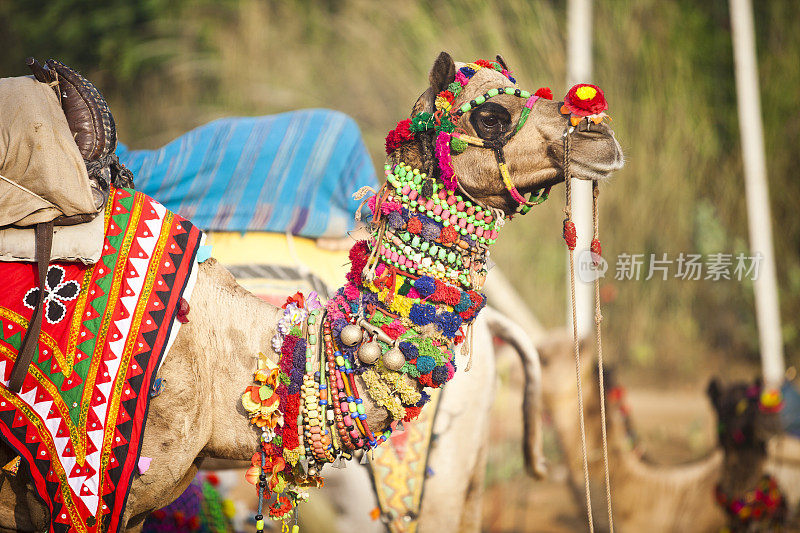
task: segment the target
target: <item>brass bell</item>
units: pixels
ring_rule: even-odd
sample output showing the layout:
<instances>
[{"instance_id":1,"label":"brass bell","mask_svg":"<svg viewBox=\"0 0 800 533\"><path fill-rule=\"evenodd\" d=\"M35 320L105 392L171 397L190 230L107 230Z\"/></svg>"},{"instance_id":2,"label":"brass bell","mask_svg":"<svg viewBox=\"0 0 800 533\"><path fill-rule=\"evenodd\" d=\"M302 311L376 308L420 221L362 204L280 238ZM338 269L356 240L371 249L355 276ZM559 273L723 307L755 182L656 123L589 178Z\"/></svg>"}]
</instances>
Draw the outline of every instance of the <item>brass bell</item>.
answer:
<instances>
[{"instance_id":1,"label":"brass bell","mask_svg":"<svg viewBox=\"0 0 800 533\"><path fill-rule=\"evenodd\" d=\"M351 324L346 326L342 329L340 337L343 344L349 346L353 346L359 342L362 338L362 331L360 327L356 325Z\"/></svg>"},{"instance_id":2,"label":"brass bell","mask_svg":"<svg viewBox=\"0 0 800 533\"><path fill-rule=\"evenodd\" d=\"M405 358L402 352L397 347L393 347L383 355L382 359L383 363L387 369L395 371L399 371L405 363Z\"/></svg>"},{"instance_id":3,"label":"brass bell","mask_svg":"<svg viewBox=\"0 0 800 533\"><path fill-rule=\"evenodd\" d=\"M381 349L377 342L372 341L364 343L359 349L358 354L359 360L365 364L374 364L381 356Z\"/></svg>"}]
</instances>

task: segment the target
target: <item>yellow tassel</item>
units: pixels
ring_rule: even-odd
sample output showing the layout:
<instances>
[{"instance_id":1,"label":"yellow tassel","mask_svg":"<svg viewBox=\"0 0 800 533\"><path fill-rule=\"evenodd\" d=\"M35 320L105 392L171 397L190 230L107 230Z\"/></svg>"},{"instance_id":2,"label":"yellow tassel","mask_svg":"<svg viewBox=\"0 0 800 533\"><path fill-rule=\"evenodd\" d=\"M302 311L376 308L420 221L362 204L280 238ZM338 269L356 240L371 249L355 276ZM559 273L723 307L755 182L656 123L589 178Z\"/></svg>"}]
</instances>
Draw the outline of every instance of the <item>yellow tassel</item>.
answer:
<instances>
[{"instance_id":1,"label":"yellow tassel","mask_svg":"<svg viewBox=\"0 0 800 533\"><path fill-rule=\"evenodd\" d=\"M468 327L469 345L469 357L467 365L464 372L468 372L471 368L472 364L473 349L474 339L473 330L473 326L471 323ZM462 355L464 348L462 345ZM466 339L465 342L466 345Z\"/></svg>"}]
</instances>

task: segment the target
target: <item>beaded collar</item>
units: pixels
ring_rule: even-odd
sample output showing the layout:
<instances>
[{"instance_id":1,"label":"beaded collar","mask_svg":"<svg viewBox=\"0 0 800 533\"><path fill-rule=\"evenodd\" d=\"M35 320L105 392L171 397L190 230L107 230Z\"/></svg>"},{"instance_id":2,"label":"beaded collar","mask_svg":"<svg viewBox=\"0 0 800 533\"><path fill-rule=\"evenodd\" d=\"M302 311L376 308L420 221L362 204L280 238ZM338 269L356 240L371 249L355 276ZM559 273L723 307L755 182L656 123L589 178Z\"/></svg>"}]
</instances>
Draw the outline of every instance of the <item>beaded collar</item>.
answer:
<instances>
[{"instance_id":1,"label":"beaded collar","mask_svg":"<svg viewBox=\"0 0 800 533\"><path fill-rule=\"evenodd\" d=\"M756 487L737 498L725 494L718 484L715 489L715 497L717 502L735 523L750 525L754 524L771 525L781 525L785 519L786 509L786 501L775 479L769 475L764 475Z\"/></svg>"}]
</instances>

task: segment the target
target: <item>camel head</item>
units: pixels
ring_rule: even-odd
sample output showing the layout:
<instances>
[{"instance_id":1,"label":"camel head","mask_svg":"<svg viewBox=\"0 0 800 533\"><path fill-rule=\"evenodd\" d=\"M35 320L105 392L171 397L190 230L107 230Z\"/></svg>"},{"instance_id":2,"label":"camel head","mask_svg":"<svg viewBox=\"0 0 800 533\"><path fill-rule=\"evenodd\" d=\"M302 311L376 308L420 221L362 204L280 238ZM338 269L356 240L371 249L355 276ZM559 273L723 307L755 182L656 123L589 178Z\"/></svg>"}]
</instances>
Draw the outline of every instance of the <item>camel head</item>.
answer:
<instances>
[{"instance_id":1,"label":"camel head","mask_svg":"<svg viewBox=\"0 0 800 533\"><path fill-rule=\"evenodd\" d=\"M717 378L713 378L708 386L707 393L718 418L718 436L720 445L726 452L744 450L766 452L767 440L781 432L780 413L781 403L779 393L764 389L761 379L756 379L753 383L739 382L724 386Z\"/></svg>"},{"instance_id":2,"label":"camel head","mask_svg":"<svg viewBox=\"0 0 800 533\"><path fill-rule=\"evenodd\" d=\"M412 121L423 113L436 114L444 105L454 127L454 133L492 145L501 143L510 181L519 193L523 195L546 189L564 180L564 133L577 122L571 135L570 162L573 177L587 180L602 180L623 166L623 154L613 132L602 120L602 108L591 120L569 121L577 115L562 114L564 101L552 101L549 89L541 89L534 94L518 86L499 55L496 62L477 62L492 65L477 69L464 85L463 67L470 69L470 64L455 63L449 54L442 52L434 63L429 75L430 84L412 107ZM457 140L452 146L452 169L457 180L458 188L483 204L503 210L507 214L515 212L520 205L501 179L495 150L468 142L462 153ZM436 160L441 161L436 130L419 133L414 140L402 144L392 154L394 161L403 161L428 172L436 172ZM596 89L585 89L590 92L605 104L602 92ZM502 89L497 95L486 98L487 92ZM458 94L453 98L445 92L454 88ZM441 100L443 94L453 101L448 104ZM387 152L393 147L387 137ZM504 88L512 88L511 94L506 94ZM458 92L459 79L464 88ZM465 103L469 109L463 112Z\"/></svg>"}]
</instances>

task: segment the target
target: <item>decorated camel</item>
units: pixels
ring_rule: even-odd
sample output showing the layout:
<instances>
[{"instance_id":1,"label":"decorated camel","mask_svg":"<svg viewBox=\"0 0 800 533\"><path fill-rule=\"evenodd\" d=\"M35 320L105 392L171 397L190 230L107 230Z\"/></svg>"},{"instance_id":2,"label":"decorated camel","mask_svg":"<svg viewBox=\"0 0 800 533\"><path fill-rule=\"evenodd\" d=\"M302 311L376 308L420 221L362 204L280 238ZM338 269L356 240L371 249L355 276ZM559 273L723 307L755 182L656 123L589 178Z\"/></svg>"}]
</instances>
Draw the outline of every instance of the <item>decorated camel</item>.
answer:
<instances>
[{"instance_id":1,"label":"decorated camel","mask_svg":"<svg viewBox=\"0 0 800 533\"><path fill-rule=\"evenodd\" d=\"M264 515L288 521L296 504L307 497L305 487L321 484L321 467L359 453L365 453L388 438L395 422L413 418L426 403L425 387L440 387L456 374L456 366L469 369L468 356L456 356L455 345L468 342L468 326L486 302L480 293L489 249L505 220L544 199L549 188L563 180L566 160L575 178L600 180L622 166L622 153L610 129L602 123L605 101L599 88L586 85L574 88L563 104L518 88L502 59L457 65L443 52L432 66L428 88L415 103L410 121L402 121L387 139L387 184L370 199L373 235L351 250L352 270L344 287L324 308L312 298L294 297L283 309L265 303L241 288L213 258L201 263L188 305L169 300L183 325L156 372L169 385L149 402L139 456L149 459L132 478L121 516L103 515L104 499L93 499L99 506L78 530L101 530L111 520L122 530L138 531L147 515L174 499L187 487L204 457L254 461L250 473L266 502L255 523L262 530ZM61 530L67 513L55 514L36 498L36 489L23 468L0 487L0 498L6 510L0 517L0 527L21 531ZM131 191L116 188L109 211L128 209ZM190 233L190 224L167 216L174 236Z\"/></svg>"},{"instance_id":2,"label":"decorated camel","mask_svg":"<svg viewBox=\"0 0 800 533\"><path fill-rule=\"evenodd\" d=\"M774 445L770 455L770 443L783 439L780 412L783 406L781 394L777 391L765 388L760 378L750 383L740 382L725 385L715 377L709 384L707 392L718 419L718 442L724 453L724 462L715 492L717 502L726 514L729 530L736 533L764 531L793 530L798 527L797 517L790 517L790 500L787 489L796 494L796 474L790 469L780 469L780 457Z\"/></svg>"},{"instance_id":3,"label":"decorated camel","mask_svg":"<svg viewBox=\"0 0 800 533\"><path fill-rule=\"evenodd\" d=\"M656 531L662 532L717 531L725 524L725 516L714 500L714 490L722 471L724 455L718 448L704 458L693 462L672 466L655 464L649 461L634 447L621 403L609 398L607 415L608 447L615 529L621 532ZM584 505L582 458L580 454L578 421L575 416L577 396L572 338L564 332L556 332L537 346L542 362L544 403L552 421L570 474L569 478L579 504ZM599 418L600 407L597 368L592 359L591 343L583 342L582 347L582 374L584 407L586 415L586 435L592 486L602 495L602 445ZM605 501L593 499L592 504L597 507L594 517L603 517ZM599 530L607 530L607 524L597 523ZM613 388L609 383L607 391Z\"/></svg>"},{"instance_id":4,"label":"decorated camel","mask_svg":"<svg viewBox=\"0 0 800 533\"><path fill-rule=\"evenodd\" d=\"M637 449L626 407L615 392L608 394L608 418L609 452L616 528L621 531L717 531L728 523L732 531L764 531L787 517L787 502L790 509L797 502L797 470L791 457L797 455L794 439L779 436L779 416L780 398L773 393L763 394L761 382L724 385L715 378L708 387L708 395L718 420L718 446L703 459L679 465L659 465L650 461ZM582 502L583 472L576 445L579 428L574 416L577 391L574 380L574 363L571 338L560 331L538 345L543 367L544 401L560 441L577 499ZM591 349L587 344L582 370L583 383L595 385L585 387L583 396L587 417L587 444L590 462L598 463L602 437L596 415L600 411L596 369L591 359ZM595 474L596 468L592 470L592 485L602 486L602 477ZM613 381L607 379L607 391L615 391Z\"/></svg>"}]
</instances>

